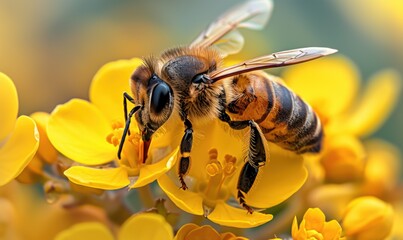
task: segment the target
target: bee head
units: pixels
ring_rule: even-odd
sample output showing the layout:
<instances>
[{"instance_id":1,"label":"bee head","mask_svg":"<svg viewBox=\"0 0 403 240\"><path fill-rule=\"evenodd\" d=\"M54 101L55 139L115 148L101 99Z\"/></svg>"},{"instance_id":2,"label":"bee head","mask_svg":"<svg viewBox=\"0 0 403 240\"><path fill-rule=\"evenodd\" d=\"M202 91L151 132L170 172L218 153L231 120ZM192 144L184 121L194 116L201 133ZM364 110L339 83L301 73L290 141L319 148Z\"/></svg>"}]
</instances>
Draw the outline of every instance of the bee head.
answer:
<instances>
[{"instance_id":1,"label":"bee head","mask_svg":"<svg viewBox=\"0 0 403 240\"><path fill-rule=\"evenodd\" d=\"M167 121L173 110L173 92L170 86L155 73L151 69L146 66L139 66L133 74L131 78L131 88L135 103L143 106L136 113L135 117L140 131L142 135L143 141L150 141L153 133Z\"/></svg>"}]
</instances>

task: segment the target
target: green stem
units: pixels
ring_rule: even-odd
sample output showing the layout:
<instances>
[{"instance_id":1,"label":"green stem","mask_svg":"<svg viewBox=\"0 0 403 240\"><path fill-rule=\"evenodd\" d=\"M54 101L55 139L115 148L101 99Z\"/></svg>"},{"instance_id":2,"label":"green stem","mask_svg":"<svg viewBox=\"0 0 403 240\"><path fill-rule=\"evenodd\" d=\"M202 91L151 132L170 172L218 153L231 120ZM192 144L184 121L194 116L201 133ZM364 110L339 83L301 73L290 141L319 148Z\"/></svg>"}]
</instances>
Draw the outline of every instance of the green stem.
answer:
<instances>
[{"instance_id":1,"label":"green stem","mask_svg":"<svg viewBox=\"0 0 403 240\"><path fill-rule=\"evenodd\" d=\"M137 188L138 194L139 192L139 197L142 203L142 207L143 206L147 209L153 208L155 204L155 200L149 185L144 186L139 188Z\"/></svg>"}]
</instances>

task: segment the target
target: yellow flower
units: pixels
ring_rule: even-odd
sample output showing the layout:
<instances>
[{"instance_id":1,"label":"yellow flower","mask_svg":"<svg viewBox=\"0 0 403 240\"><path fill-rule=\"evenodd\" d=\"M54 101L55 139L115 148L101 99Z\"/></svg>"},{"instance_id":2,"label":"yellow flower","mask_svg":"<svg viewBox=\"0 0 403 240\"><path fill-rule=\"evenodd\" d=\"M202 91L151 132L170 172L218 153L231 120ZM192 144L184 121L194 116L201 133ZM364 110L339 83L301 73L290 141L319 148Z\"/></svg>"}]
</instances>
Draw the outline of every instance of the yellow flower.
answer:
<instances>
[{"instance_id":1,"label":"yellow flower","mask_svg":"<svg viewBox=\"0 0 403 240\"><path fill-rule=\"evenodd\" d=\"M222 233L218 233L215 229L208 225L201 226L191 223L184 225L180 228L175 236L174 240L200 240L204 239L213 240L247 240L247 238L242 237L238 237L234 234L230 232Z\"/></svg>"},{"instance_id":2,"label":"yellow flower","mask_svg":"<svg viewBox=\"0 0 403 240\"><path fill-rule=\"evenodd\" d=\"M398 188L399 187L400 157L398 149L390 143L377 139L371 139L366 141L364 145L366 154L366 160L362 180L358 182L354 182L339 184L322 184L310 190L307 200L309 205L319 207L328 215L339 220L342 216L346 205L353 199L359 196L366 195L372 195L392 202L397 199L401 198Z\"/></svg>"},{"instance_id":3,"label":"yellow flower","mask_svg":"<svg viewBox=\"0 0 403 240\"><path fill-rule=\"evenodd\" d=\"M18 176L29 163L38 149L39 143L39 134L35 122L30 118L23 115L17 118L18 110L18 98L16 89L11 79L3 73L0 73L0 102L2 103L0 107L0 117L1 121L0 128L0 186L3 186Z\"/></svg>"},{"instance_id":4,"label":"yellow flower","mask_svg":"<svg viewBox=\"0 0 403 240\"><path fill-rule=\"evenodd\" d=\"M370 196L365 196L357 198L350 202L346 208L342 221L343 228L345 231L345 235L349 238L360 240L360 239L371 240L383 239L388 236L392 229L394 218L394 212L392 206L377 198Z\"/></svg>"},{"instance_id":5,"label":"yellow flower","mask_svg":"<svg viewBox=\"0 0 403 240\"><path fill-rule=\"evenodd\" d=\"M365 162L365 150L359 139L372 133L385 121L395 106L400 92L401 81L398 74L392 70L383 70L370 79L364 92L357 98L360 82L359 74L355 66L347 58L340 56L333 56L288 68L283 76L289 86L312 106L319 115L324 126L325 134L324 146L320 160L324 168L326 180L333 182L344 182L358 180L362 178ZM380 93L383 97L378 97Z\"/></svg>"},{"instance_id":6,"label":"yellow flower","mask_svg":"<svg viewBox=\"0 0 403 240\"><path fill-rule=\"evenodd\" d=\"M161 176L158 180L159 185L173 202L181 209L192 214L205 216L212 221L221 225L243 228L255 227L271 220L273 216L269 214L264 214L256 211L251 214L247 214L247 210L237 207L232 206L228 203L237 198L237 181L244 162L244 153L245 141L225 130L225 125L217 120L210 123L208 127L203 127L194 126L194 133L200 135L195 138L192 150L190 171L184 179L190 189L184 190L179 188L180 184L178 180L178 167L172 169L166 174ZM306 180L307 172L303 164L302 157L290 152L281 149L274 145L270 145L270 162L261 168L254 184L245 197L246 203L257 208L266 208L277 205L288 198L300 188Z\"/></svg>"},{"instance_id":7,"label":"yellow flower","mask_svg":"<svg viewBox=\"0 0 403 240\"><path fill-rule=\"evenodd\" d=\"M64 104L57 106L51 114L47 129L50 141L59 152L78 163L78 166L73 166L66 170L65 174L71 182L81 185L108 190L121 188L126 186L135 187L143 186L153 181L160 175L166 172L174 164L175 158L172 157L175 151L169 147L171 135L165 133L161 138L155 137L151 144L150 149L156 151L150 152L146 165L139 161L139 144L140 136L134 118L130 128L131 135L127 136L123 149L121 160L117 160L118 147L123 131L124 124L123 97L123 92L129 92L129 79L135 68L141 64L140 59L114 61L105 65L98 71L93 80L90 89L90 102L79 99L73 99Z\"/></svg>"},{"instance_id":8,"label":"yellow flower","mask_svg":"<svg viewBox=\"0 0 403 240\"><path fill-rule=\"evenodd\" d=\"M299 240L318 239L329 240L346 239L340 235L342 235L342 229L339 223L335 220L333 220L326 222L324 213L318 208L310 208L305 213L301 222L299 226L298 225L297 218L295 217L292 224L292 236L293 240Z\"/></svg>"},{"instance_id":9,"label":"yellow flower","mask_svg":"<svg viewBox=\"0 0 403 240\"><path fill-rule=\"evenodd\" d=\"M55 240L85 240L89 239L106 240L127 240L131 239L142 240L173 240L173 229L165 220L161 215L150 213L141 213L143 214L134 215L125 221L119 230L116 239L113 234L105 225L98 222L86 222L77 224L61 232L56 236Z\"/></svg>"}]
</instances>

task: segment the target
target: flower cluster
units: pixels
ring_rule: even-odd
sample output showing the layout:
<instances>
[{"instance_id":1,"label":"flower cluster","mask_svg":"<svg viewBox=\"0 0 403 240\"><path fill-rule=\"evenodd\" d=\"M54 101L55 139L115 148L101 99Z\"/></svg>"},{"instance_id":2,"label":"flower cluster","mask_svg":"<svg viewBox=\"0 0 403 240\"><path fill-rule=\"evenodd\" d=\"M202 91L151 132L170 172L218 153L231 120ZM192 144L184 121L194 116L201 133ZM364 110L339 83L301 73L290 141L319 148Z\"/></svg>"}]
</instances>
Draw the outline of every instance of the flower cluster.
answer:
<instances>
[{"instance_id":1,"label":"flower cluster","mask_svg":"<svg viewBox=\"0 0 403 240\"><path fill-rule=\"evenodd\" d=\"M9 77L0 72L0 117L0 239L54 239L59 240L96 238L100 240L153 239L179 240L208 239L216 240L281 239L307 240L312 239L403 239L403 232L399 227L403 221L403 209L400 173L400 152L394 145L384 140L373 137L373 133L382 126L394 109L401 91L401 81L398 73L390 69L380 71L368 80L363 91L358 69L347 57L340 54L319 60L290 67L281 74L284 84L309 104L319 117L324 129L322 150L318 153L297 154L270 142L264 144L268 150L265 166L260 166L256 176L242 176L249 142L250 130L246 128L235 133L219 119L212 119L201 122L193 122L193 145L190 153L182 152L180 148L184 127L178 116L172 116L154 134L150 145L146 147L135 118L126 130L127 117L123 105L123 93L131 91L128 80L135 69L144 63L138 58L110 62L101 67L92 80L88 100L76 98L57 106L50 113L36 112L28 116L18 116L18 99L16 87ZM188 154L191 158L189 169L184 176L187 186L185 191L179 177L181 169L180 158ZM248 192L240 194L239 177L255 178ZM246 210L242 201L246 202L253 211Z\"/></svg>"}]
</instances>

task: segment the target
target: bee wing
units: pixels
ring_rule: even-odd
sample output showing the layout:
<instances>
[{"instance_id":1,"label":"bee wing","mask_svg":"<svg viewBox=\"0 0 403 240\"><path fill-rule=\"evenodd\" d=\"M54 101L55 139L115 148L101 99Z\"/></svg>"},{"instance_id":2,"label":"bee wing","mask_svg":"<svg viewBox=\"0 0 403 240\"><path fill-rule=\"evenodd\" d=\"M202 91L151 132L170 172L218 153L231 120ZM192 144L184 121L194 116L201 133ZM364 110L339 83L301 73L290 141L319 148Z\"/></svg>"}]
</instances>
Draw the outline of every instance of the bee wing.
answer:
<instances>
[{"instance_id":1,"label":"bee wing","mask_svg":"<svg viewBox=\"0 0 403 240\"><path fill-rule=\"evenodd\" d=\"M240 74L256 70L279 67L295 64L308 61L328 55L337 52L337 50L329 48L315 47L311 47L307 48L302 48L284 51L279 52L264 56L256 58L225 68L214 71L208 74L213 83L221 79Z\"/></svg>"},{"instance_id":2,"label":"bee wing","mask_svg":"<svg viewBox=\"0 0 403 240\"><path fill-rule=\"evenodd\" d=\"M207 29L202 32L190 45L190 47L196 47L205 48L214 45L218 50L221 53L225 56L229 54L233 54L239 52L243 46L244 40L241 34L235 29L240 28L246 28L258 30L263 28L270 16L273 4L272 5L272 0L249 0L242 4L237 6L225 13L209 25Z\"/></svg>"}]
</instances>

